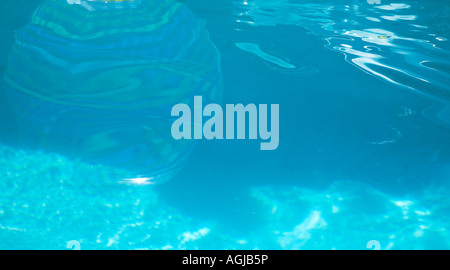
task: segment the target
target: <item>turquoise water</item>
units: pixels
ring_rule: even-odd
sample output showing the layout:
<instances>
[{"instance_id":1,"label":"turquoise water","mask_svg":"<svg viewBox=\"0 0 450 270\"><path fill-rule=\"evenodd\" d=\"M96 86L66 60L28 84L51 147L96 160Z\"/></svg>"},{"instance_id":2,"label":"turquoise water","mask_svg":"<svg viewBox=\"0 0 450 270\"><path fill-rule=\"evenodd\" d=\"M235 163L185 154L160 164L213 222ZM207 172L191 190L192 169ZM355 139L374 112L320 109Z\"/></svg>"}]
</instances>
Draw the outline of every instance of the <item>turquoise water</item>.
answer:
<instances>
[{"instance_id":1,"label":"turquoise water","mask_svg":"<svg viewBox=\"0 0 450 270\"><path fill-rule=\"evenodd\" d=\"M445 0L415 1L386 1L376 4L363 0L310 1L292 0L203 1L141 0L120 2L45 0L3 1L0 10L0 68L2 80L0 105L0 249L68 249L68 242L77 243L81 249L366 249L369 241L377 241L380 249L450 249L450 2ZM180 102L193 106L194 96L203 96L203 103L234 104L279 104L279 147L271 151L260 151L260 140L175 140L171 135L171 107Z\"/></svg>"}]
</instances>

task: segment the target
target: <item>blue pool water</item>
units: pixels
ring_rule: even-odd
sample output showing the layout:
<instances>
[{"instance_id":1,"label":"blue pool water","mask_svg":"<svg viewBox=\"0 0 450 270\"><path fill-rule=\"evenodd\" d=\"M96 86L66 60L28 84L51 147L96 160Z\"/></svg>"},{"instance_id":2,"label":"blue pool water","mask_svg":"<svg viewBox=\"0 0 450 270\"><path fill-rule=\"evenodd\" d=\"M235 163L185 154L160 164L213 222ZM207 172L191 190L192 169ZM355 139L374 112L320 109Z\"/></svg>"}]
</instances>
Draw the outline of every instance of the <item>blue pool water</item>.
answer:
<instances>
[{"instance_id":1,"label":"blue pool water","mask_svg":"<svg viewBox=\"0 0 450 270\"><path fill-rule=\"evenodd\" d=\"M366 249L368 242L374 240L384 249L450 249L450 2L445 0L397 1L381 0L378 5L365 0L231 0L227 1L171 0L98 1L92 0L3 0L0 10L0 69L2 80L0 97L0 249L66 249L76 242L81 249ZM202 95L204 104L279 104L279 147L271 151L260 151L260 140L175 140L171 134L171 107L180 102L193 106L194 95Z\"/></svg>"}]
</instances>

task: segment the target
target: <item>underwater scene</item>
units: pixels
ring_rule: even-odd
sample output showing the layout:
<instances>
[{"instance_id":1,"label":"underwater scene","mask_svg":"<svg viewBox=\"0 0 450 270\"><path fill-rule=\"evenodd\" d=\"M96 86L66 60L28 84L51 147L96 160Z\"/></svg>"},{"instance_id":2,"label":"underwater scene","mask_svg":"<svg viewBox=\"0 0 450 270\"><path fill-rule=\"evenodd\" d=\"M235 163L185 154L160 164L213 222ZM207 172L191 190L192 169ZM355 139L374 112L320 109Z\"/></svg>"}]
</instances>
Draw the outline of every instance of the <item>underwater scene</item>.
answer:
<instances>
[{"instance_id":1,"label":"underwater scene","mask_svg":"<svg viewBox=\"0 0 450 270\"><path fill-rule=\"evenodd\" d=\"M165 250L405 250L450 249L450 0L144 0L0 0L0 249Z\"/></svg>"}]
</instances>

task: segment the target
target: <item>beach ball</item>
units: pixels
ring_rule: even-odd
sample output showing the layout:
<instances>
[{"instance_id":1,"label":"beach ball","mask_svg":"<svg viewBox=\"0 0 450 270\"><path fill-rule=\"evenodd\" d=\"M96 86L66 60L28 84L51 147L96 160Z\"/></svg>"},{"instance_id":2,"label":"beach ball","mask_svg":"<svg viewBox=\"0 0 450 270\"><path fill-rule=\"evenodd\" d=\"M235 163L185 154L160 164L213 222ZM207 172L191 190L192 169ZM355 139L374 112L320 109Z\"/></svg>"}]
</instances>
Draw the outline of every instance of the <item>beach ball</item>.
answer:
<instances>
[{"instance_id":1,"label":"beach ball","mask_svg":"<svg viewBox=\"0 0 450 270\"><path fill-rule=\"evenodd\" d=\"M170 114L172 107L179 103L192 104L194 95L202 96L205 103L218 102L221 94L221 77L218 51L210 40L203 21L199 19L181 3L171 0L127 0L105 1L83 0L47 0L35 11L29 23L16 32L16 40L10 54L8 66L3 80L7 97L13 108L20 131L19 147L60 154L74 161L106 167L119 171L115 177L123 179L146 179L148 183L157 183L169 179L182 167L194 145L193 140L174 140L171 135L172 118Z\"/></svg>"}]
</instances>

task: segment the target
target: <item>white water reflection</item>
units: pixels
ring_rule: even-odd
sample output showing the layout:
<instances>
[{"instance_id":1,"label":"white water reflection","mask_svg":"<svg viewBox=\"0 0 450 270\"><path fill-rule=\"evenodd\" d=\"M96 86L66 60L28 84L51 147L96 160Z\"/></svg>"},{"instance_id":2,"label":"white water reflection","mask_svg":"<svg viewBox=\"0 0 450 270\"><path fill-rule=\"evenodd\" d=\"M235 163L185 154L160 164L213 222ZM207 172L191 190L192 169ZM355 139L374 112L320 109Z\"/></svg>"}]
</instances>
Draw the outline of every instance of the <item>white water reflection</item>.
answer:
<instances>
[{"instance_id":1,"label":"white water reflection","mask_svg":"<svg viewBox=\"0 0 450 270\"><path fill-rule=\"evenodd\" d=\"M391 83L407 88L427 97L440 104L441 110L447 111L450 104L450 55L447 33L443 29L441 34L432 31L441 31L437 24L433 24L433 15L422 12L422 7L404 3L384 3L380 5L370 5L362 1L316 1L312 4L290 0L256 0L238 5L237 17L239 22L251 25L253 27L264 27L280 25L295 25L306 29L313 35L322 37L327 43L325 47L344 54L346 61L359 68L366 73ZM445 125L450 125L450 117L445 113L441 112L433 115L424 114L434 120ZM421 13L421 17L416 16Z\"/></svg>"}]
</instances>

